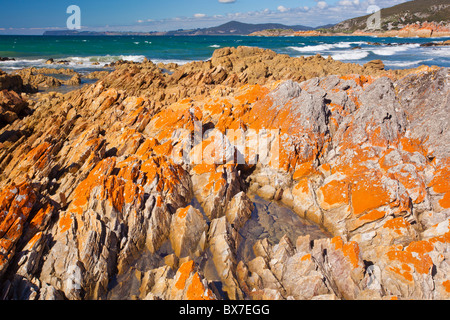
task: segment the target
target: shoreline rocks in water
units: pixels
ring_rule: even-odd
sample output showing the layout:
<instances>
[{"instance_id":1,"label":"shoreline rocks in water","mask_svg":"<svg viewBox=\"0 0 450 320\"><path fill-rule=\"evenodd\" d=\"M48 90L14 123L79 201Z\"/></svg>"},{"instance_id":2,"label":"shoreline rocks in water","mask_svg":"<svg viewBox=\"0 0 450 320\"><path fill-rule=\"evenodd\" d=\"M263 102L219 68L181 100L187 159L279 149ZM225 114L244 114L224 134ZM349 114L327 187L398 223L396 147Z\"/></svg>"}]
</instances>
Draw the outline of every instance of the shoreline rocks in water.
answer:
<instances>
[{"instance_id":1,"label":"shoreline rocks in water","mask_svg":"<svg viewBox=\"0 0 450 320\"><path fill-rule=\"evenodd\" d=\"M450 40L445 40L447 41L436 42L421 44L421 47L428 47L445 46L450 46Z\"/></svg>"},{"instance_id":2,"label":"shoreline rocks in water","mask_svg":"<svg viewBox=\"0 0 450 320\"><path fill-rule=\"evenodd\" d=\"M24 109L0 126L0 298L21 300L126 298L133 299L264 299L394 299L450 299L450 143L448 100L450 93L449 68L423 67L406 70L386 70L382 61L373 61L363 66L321 57L293 58L264 49L241 47L216 49L211 60L170 67L173 72L149 62L118 64L113 72L102 75L101 80L65 94L57 93L40 94L35 100L19 93L28 76L0 74L4 105L14 109L26 100L28 111ZM299 236L276 215L264 214L259 217L262 226L272 226L269 220L277 218L275 237L258 239L245 260L237 249L246 242L242 235L255 207L251 193L278 201L304 220L331 233L330 237ZM134 287L129 297L123 294Z\"/></svg>"}]
</instances>

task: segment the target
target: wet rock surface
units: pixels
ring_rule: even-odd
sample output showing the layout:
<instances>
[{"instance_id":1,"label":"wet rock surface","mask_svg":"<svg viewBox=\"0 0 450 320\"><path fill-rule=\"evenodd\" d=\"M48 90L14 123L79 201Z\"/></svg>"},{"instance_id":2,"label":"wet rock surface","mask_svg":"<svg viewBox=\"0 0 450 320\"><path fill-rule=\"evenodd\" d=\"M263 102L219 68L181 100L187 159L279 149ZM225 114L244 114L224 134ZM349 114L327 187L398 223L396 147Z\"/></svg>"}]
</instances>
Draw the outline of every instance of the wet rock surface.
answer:
<instances>
[{"instance_id":1,"label":"wet rock surface","mask_svg":"<svg viewBox=\"0 0 450 320\"><path fill-rule=\"evenodd\" d=\"M281 203L274 202L270 202L255 195L253 199L254 203L254 208L251 217L241 229L239 233L242 238L241 244L238 248L237 255L238 260L247 263L255 258L255 254L253 248L257 241L261 241L266 239L268 244L273 246L278 244L282 238L286 236L289 241L293 243L300 237L309 236L311 241L330 237L331 235L320 229L320 227L306 220L301 218L291 210Z\"/></svg>"},{"instance_id":2,"label":"wet rock surface","mask_svg":"<svg viewBox=\"0 0 450 320\"><path fill-rule=\"evenodd\" d=\"M423 67L411 70L388 71L377 61L362 67L317 57L298 59L275 54L265 49L242 48L217 50L211 60L173 67L170 73L151 63L121 63L101 80L68 93L46 93L31 97L12 84L23 79L2 81L2 118L8 110L16 114L0 126L0 299L393 299L449 299L450 150L448 145L449 69Z\"/></svg>"}]
</instances>

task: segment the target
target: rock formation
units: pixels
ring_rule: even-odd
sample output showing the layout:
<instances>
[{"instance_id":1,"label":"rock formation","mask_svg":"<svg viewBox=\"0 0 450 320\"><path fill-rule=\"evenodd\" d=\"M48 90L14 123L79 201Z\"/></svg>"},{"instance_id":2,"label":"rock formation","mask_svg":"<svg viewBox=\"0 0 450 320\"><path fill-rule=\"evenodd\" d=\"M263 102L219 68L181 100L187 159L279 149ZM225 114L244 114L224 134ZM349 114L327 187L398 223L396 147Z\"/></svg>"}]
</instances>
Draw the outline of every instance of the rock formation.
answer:
<instances>
[{"instance_id":1,"label":"rock formation","mask_svg":"<svg viewBox=\"0 0 450 320\"><path fill-rule=\"evenodd\" d=\"M20 90L20 77L1 82L1 118L10 115L0 128L0 299L9 299L331 299L450 299L450 202L449 69L422 67L413 70L387 71L378 60L362 66L319 57L292 58L266 50L242 47L218 49L210 61L174 66L171 74L150 62L121 64L98 82L65 94L51 92L29 100L12 91ZM237 250L245 239L240 232L251 218L255 194L289 208L302 218L326 230L331 236L320 239L283 237L277 244L262 238L255 243L251 259L242 259ZM26 103L31 112L21 112Z\"/></svg>"}]
</instances>

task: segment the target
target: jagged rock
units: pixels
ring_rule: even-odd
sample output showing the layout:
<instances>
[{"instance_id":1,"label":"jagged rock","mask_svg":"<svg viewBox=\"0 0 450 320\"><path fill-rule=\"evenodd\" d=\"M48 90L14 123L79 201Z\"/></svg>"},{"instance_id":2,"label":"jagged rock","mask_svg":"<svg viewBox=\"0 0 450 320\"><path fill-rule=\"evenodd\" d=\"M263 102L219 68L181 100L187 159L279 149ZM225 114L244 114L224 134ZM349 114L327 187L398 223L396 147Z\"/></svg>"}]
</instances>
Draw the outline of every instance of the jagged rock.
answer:
<instances>
[{"instance_id":1,"label":"jagged rock","mask_svg":"<svg viewBox=\"0 0 450 320\"><path fill-rule=\"evenodd\" d=\"M207 224L200 211L197 210L191 206L184 208L177 211L172 219L170 234L171 243L177 257L182 258L191 256L191 258L195 256L196 251L202 252L204 249L206 237L206 232Z\"/></svg>"},{"instance_id":2,"label":"jagged rock","mask_svg":"<svg viewBox=\"0 0 450 320\"><path fill-rule=\"evenodd\" d=\"M10 260L14 256L15 250L15 245L22 235L24 224L23 220L27 219L36 200L36 196L31 187L28 183L24 182L18 186L14 184L2 190L1 197L2 202L1 207L1 212L2 216L0 228L1 248L0 276L4 272Z\"/></svg>"},{"instance_id":3,"label":"jagged rock","mask_svg":"<svg viewBox=\"0 0 450 320\"><path fill-rule=\"evenodd\" d=\"M65 80L65 85L69 85L76 86L81 84L81 77L77 74L75 75L70 79L66 81Z\"/></svg>"},{"instance_id":4,"label":"jagged rock","mask_svg":"<svg viewBox=\"0 0 450 320\"><path fill-rule=\"evenodd\" d=\"M102 80L66 94L52 93L40 94L24 103L26 97L12 92L44 75L26 70L11 78L2 73L1 109L14 113L0 130L0 297L7 299L105 299L109 297L148 299L448 299L450 294L448 258L450 206L448 126L449 69L422 67L414 70L386 71L378 61L362 67L319 57L291 58L264 49L239 47L216 50L211 60L170 67L173 73L148 61L141 63L118 62L113 72L102 75ZM250 192L281 202L301 217L327 230L334 238L289 237L288 228L277 230L276 241L260 233L250 258L237 254L247 235L242 231L257 215ZM129 286L111 279L132 279Z\"/></svg>"},{"instance_id":5,"label":"jagged rock","mask_svg":"<svg viewBox=\"0 0 450 320\"><path fill-rule=\"evenodd\" d=\"M62 85L61 81L53 77L45 75L41 73L37 72L35 68L31 68L27 69L22 69L16 72L22 79L24 85L30 88L34 91L37 91L37 88L41 88L58 87Z\"/></svg>"},{"instance_id":6,"label":"jagged rock","mask_svg":"<svg viewBox=\"0 0 450 320\"><path fill-rule=\"evenodd\" d=\"M377 71L381 71L385 70L385 68L384 63L380 60L374 60L367 63L363 66L365 70L370 70L370 71L374 70Z\"/></svg>"},{"instance_id":7,"label":"jagged rock","mask_svg":"<svg viewBox=\"0 0 450 320\"><path fill-rule=\"evenodd\" d=\"M28 103L21 98L16 92L12 91L2 90L4 91L0 91L0 121L7 123L11 123L18 119L23 110L28 106Z\"/></svg>"},{"instance_id":8,"label":"jagged rock","mask_svg":"<svg viewBox=\"0 0 450 320\"><path fill-rule=\"evenodd\" d=\"M101 79L107 76L110 72L108 71L95 71L83 76L85 77L83 78L90 79Z\"/></svg>"},{"instance_id":9,"label":"jagged rock","mask_svg":"<svg viewBox=\"0 0 450 320\"><path fill-rule=\"evenodd\" d=\"M0 70L0 91L6 90L11 91L21 92L24 88L24 83L22 79L19 75L14 75L8 74Z\"/></svg>"}]
</instances>

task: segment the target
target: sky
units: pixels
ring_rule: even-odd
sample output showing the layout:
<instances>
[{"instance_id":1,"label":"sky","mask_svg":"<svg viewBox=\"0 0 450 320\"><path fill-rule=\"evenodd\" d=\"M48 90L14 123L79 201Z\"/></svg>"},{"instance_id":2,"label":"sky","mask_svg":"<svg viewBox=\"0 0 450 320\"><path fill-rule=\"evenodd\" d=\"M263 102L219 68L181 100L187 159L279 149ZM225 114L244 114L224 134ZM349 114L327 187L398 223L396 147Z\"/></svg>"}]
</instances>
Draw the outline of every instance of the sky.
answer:
<instances>
[{"instance_id":1,"label":"sky","mask_svg":"<svg viewBox=\"0 0 450 320\"><path fill-rule=\"evenodd\" d=\"M0 34L41 34L47 30L62 30L67 29L67 20L72 15L67 13L67 8L71 5L77 5L80 9L81 30L102 31L139 31L143 32L201 28L216 26L233 20L248 23L279 23L287 25L303 25L315 27L338 22L355 17L365 15L369 6L374 5L384 8L408 1L406 0L157 0L45 0L0 0Z\"/></svg>"}]
</instances>

